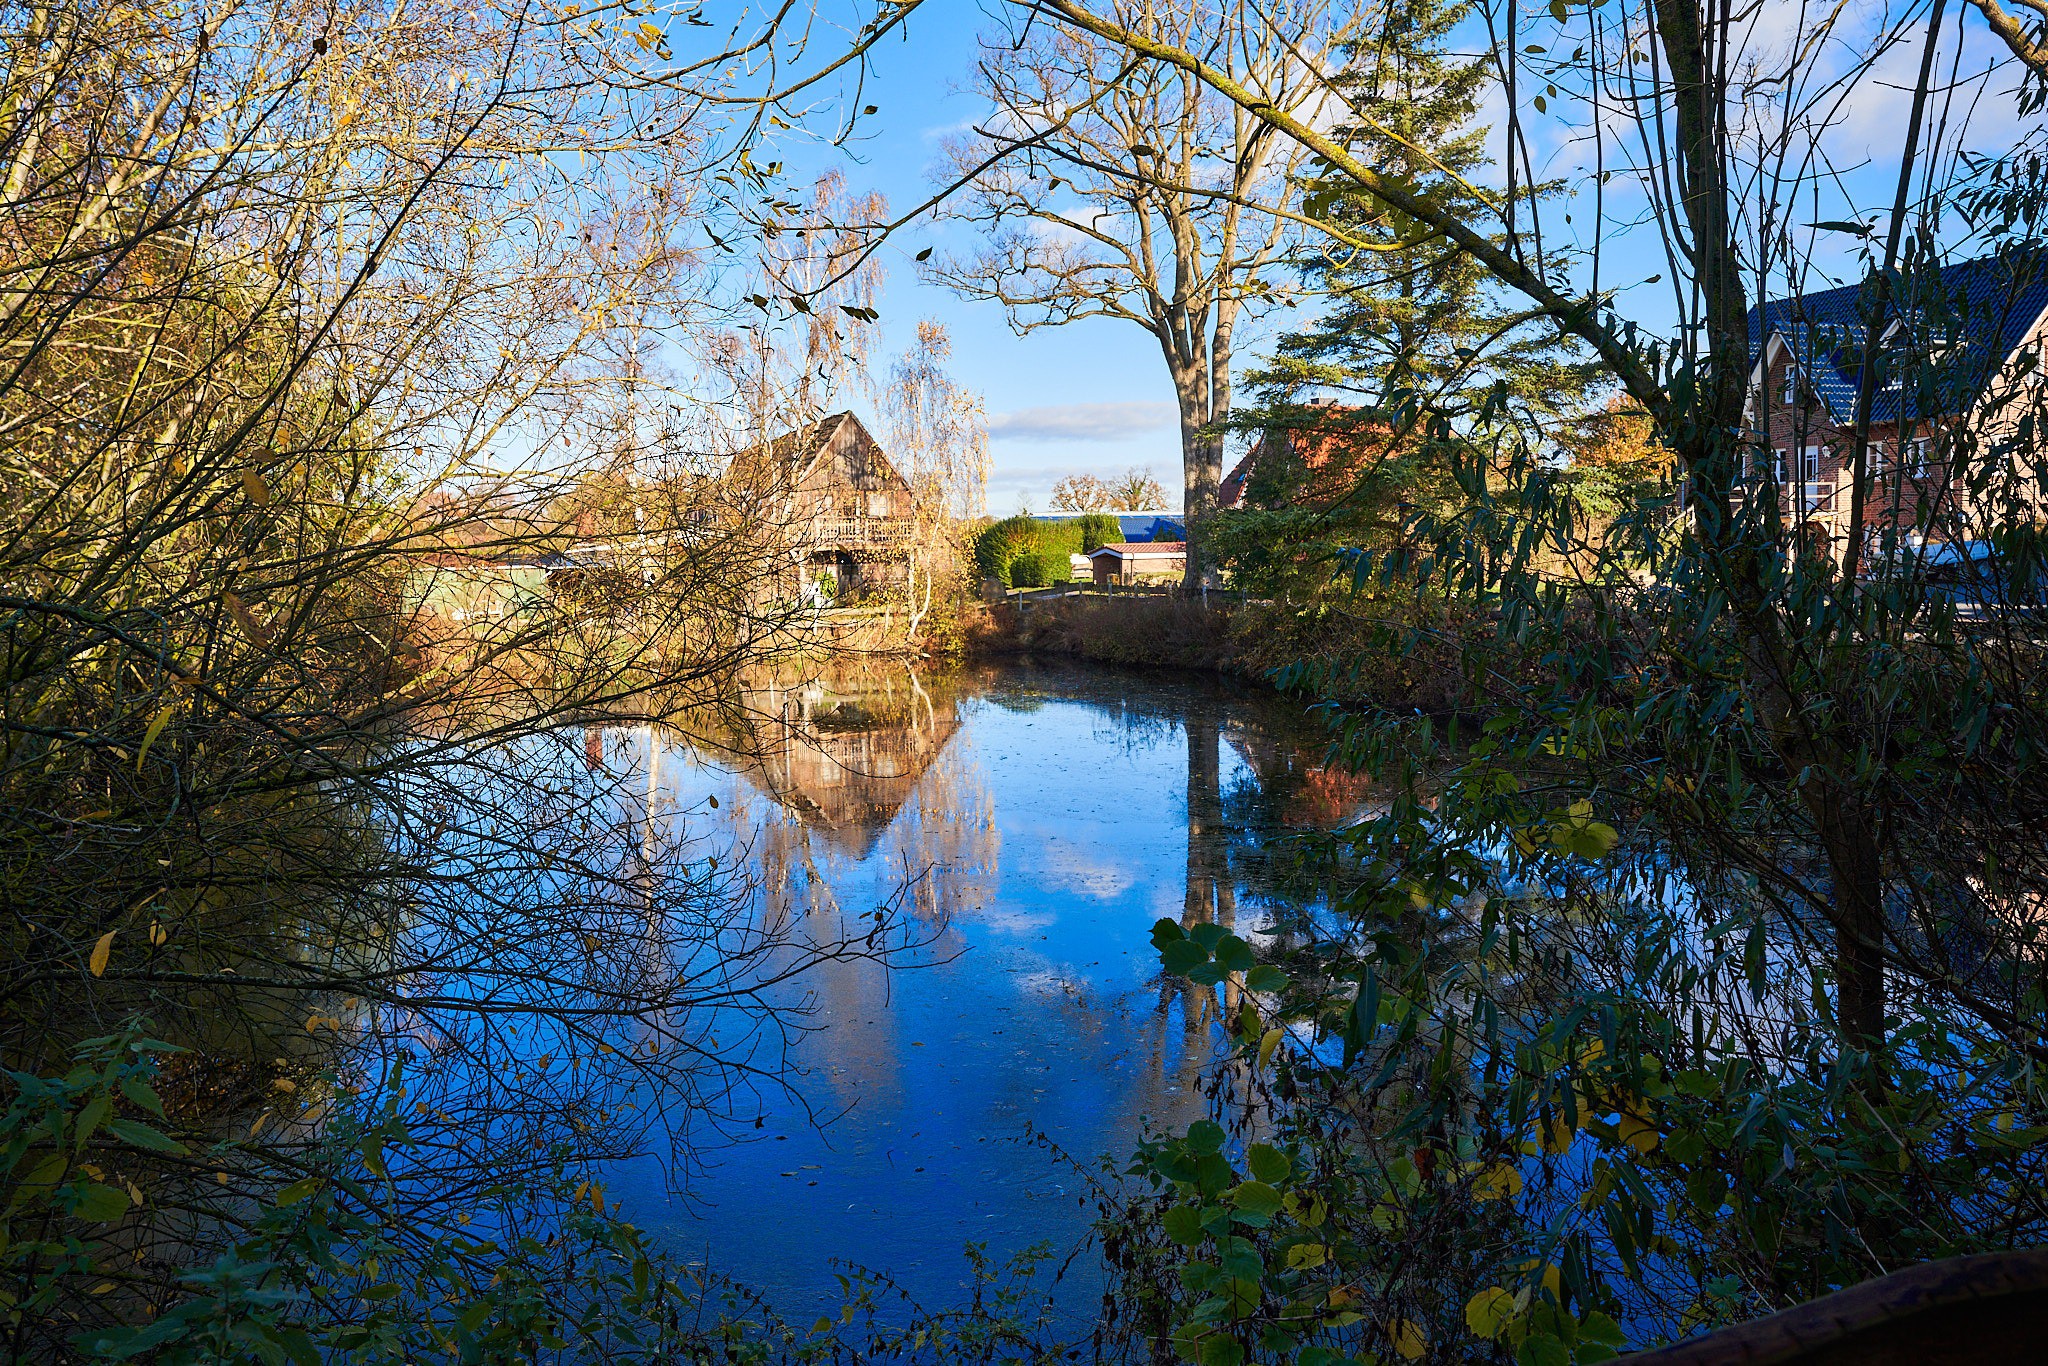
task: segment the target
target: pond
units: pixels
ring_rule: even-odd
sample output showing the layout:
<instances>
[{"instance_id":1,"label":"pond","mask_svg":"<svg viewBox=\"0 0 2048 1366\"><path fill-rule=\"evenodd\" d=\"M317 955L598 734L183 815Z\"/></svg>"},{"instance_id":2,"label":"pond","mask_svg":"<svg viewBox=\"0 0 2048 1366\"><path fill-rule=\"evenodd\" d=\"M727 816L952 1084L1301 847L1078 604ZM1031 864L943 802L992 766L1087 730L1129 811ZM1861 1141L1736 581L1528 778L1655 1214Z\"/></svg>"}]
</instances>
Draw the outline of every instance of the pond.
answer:
<instances>
[{"instance_id":1,"label":"pond","mask_svg":"<svg viewBox=\"0 0 2048 1366\"><path fill-rule=\"evenodd\" d=\"M843 1303L835 1262L882 1269L927 1305L957 1303L970 1276L963 1247L980 1242L997 1259L1042 1241L1062 1255L1085 1237L1095 1209L1087 1189L1104 1156L1125 1157L1147 1124L1182 1127L1205 1111L1198 1085L1219 1036L1205 1010L1162 977L1149 935L1157 919L1217 920L1252 938L1313 909L1314 890L1294 887L1273 836L1349 819L1362 808L1363 784L1322 768L1320 730L1297 703L1208 681L1020 665L937 677L883 670L760 690L746 697L744 736L714 743L624 726L586 740L642 771L653 809L746 859L760 915L860 915L891 904L924 929L915 967L828 962L793 983L788 1003L808 1009L781 1084L756 1087L759 1113L681 1185L652 1158L628 1164L611 1179L627 1216L685 1255L762 1292L795 1322ZM1079 1310L1100 1290L1077 1272L1058 1298Z\"/></svg>"}]
</instances>

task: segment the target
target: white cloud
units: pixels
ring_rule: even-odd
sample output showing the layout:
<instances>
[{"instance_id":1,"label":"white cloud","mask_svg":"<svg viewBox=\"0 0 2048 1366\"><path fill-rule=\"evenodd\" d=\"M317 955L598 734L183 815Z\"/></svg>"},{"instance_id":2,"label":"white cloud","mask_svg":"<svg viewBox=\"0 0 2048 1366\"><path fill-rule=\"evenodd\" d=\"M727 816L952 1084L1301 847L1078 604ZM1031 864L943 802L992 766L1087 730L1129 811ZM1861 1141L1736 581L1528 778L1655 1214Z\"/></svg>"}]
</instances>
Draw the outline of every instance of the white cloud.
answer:
<instances>
[{"instance_id":1,"label":"white cloud","mask_svg":"<svg viewBox=\"0 0 2048 1366\"><path fill-rule=\"evenodd\" d=\"M1079 442L1112 441L1169 427L1177 421L1176 409L1171 403L1150 401L1127 401L1026 408L996 415L989 423L989 435L996 440L1027 442Z\"/></svg>"}]
</instances>

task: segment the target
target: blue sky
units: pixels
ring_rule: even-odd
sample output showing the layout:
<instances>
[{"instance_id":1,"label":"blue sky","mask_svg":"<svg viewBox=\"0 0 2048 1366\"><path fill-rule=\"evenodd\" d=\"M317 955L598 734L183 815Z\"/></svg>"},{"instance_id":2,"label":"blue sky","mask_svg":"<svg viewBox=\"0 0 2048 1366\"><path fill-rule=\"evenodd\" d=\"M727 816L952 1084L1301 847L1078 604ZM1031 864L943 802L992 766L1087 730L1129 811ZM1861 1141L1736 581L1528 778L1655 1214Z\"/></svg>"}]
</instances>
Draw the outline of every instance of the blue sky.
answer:
<instances>
[{"instance_id":1,"label":"blue sky","mask_svg":"<svg viewBox=\"0 0 2048 1366\"><path fill-rule=\"evenodd\" d=\"M917 280L912 257L926 247L965 254L973 245L971 226L920 221L888 245L880 356L902 352L921 317L938 319L952 335L955 378L983 396L989 414L994 466L988 504L995 513L1048 508L1050 487L1062 475L1149 466L1177 507L1181 480L1172 390L1155 340L1126 321L1088 320L1016 336L997 305L966 300ZM1803 41L1814 18L1790 4L1760 10L1747 40L1759 54L1806 49L1801 68L1819 88L1840 79L1848 98L1826 101L1812 191L1773 186L1781 218L1806 238L1801 254L1824 269L1806 287L1822 287L1857 274L1855 239L1812 231L1811 219L1878 218L1897 176L1898 145L1919 44L1870 45L1874 35L1903 14L1857 9L1818 50ZM859 140L844 152L792 139L778 150L800 179L837 164L854 192L879 190L899 214L932 194L941 140L970 126L983 106L971 91L977 33L991 24L985 6L972 0L931 0L877 51L860 101L879 110L861 122ZM1620 287L1619 310L1656 332L1668 328L1678 306L1656 232L1641 221L1642 196L1623 179L1609 185L1605 217L1590 215L1583 200L1548 207L1548 231L1563 231L1583 251L1597 237L1604 246L1603 284ZM1970 145L2010 150L2038 121L2016 117L2007 80L1982 81L1982 73L2004 54L1977 25L1964 28L1963 62L1950 67L1954 30L1944 31L1942 65L1958 76L1956 113ZM1530 118L1529 134L1539 180L1563 175L1583 190L1592 160L1584 105ZM1490 89L1480 111L1498 160L1506 106L1498 88ZM1240 371L1254 364L1271 332L1240 333ZM1609 125L1609 167L1634 138L1632 126ZM1488 41L1476 19L1469 38L1475 50Z\"/></svg>"},{"instance_id":2,"label":"blue sky","mask_svg":"<svg viewBox=\"0 0 2048 1366\"><path fill-rule=\"evenodd\" d=\"M1156 340L1132 323L1092 319L1017 337L995 304L968 301L916 279L913 254L927 246L964 252L973 244L971 229L959 224L921 223L910 227L887 249L888 281L881 307L885 357L905 350L921 317L944 323L954 344L954 377L983 396L989 414L993 463L988 507L999 515L1015 511L1023 500L1035 511L1048 511L1050 486L1064 474L1112 474L1133 466L1148 466L1178 507L1181 487L1179 440L1172 390ZM971 123L980 106L969 88L976 55L975 36L988 22L980 6L967 0L936 0L911 17L906 36L888 41L878 53L862 101L879 106L847 157L800 144L787 148L791 167L821 168L836 158L852 191L879 190L898 214L929 197L941 139Z\"/></svg>"}]
</instances>

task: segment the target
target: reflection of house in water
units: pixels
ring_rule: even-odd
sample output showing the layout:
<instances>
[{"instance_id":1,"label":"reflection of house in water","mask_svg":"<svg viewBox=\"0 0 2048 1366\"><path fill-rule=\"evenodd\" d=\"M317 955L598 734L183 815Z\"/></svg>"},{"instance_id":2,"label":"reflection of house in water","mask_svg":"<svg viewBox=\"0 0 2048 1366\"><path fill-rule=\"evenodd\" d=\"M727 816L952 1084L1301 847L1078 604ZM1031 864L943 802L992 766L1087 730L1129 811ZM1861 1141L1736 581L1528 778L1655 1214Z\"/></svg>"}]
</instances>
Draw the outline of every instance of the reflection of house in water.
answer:
<instances>
[{"instance_id":1,"label":"reflection of house in water","mask_svg":"<svg viewBox=\"0 0 2048 1366\"><path fill-rule=\"evenodd\" d=\"M1224 738L1251 772L1271 818L1284 827L1294 829L1330 829L1389 809L1385 798L1374 799L1370 777L1331 766L1314 742L1315 732L1278 734L1249 716L1235 716L1224 727Z\"/></svg>"},{"instance_id":2,"label":"reflection of house in water","mask_svg":"<svg viewBox=\"0 0 2048 1366\"><path fill-rule=\"evenodd\" d=\"M739 770L749 781L849 855L865 859L961 724L954 705L937 706L915 682L899 688L840 693L814 681L792 689L772 687L751 694L753 744Z\"/></svg>"}]
</instances>

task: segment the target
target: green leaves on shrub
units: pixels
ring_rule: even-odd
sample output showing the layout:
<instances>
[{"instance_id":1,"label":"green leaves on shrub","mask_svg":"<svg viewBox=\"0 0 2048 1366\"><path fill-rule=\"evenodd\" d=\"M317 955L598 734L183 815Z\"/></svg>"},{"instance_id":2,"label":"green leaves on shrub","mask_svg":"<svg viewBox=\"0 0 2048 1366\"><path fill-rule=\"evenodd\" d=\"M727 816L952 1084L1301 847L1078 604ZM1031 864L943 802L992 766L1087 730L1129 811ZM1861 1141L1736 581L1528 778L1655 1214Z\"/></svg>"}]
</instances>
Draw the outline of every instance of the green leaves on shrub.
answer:
<instances>
[{"instance_id":1,"label":"green leaves on shrub","mask_svg":"<svg viewBox=\"0 0 2048 1366\"><path fill-rule=\"evenodd\" d=\"M1272 994L1284 990L1289 983L1286 974L1274 965L1257 963L1250 945L1219 925L1204 924L1185 930L1174 920L1163 918L1155 924L1150 940L1160 952L1162 965L1168 973L1204 986L1214 986L1230 974L1243 974L1245 987L1253 991Z\"/></svg>"},{"instance_id":2,"label":"green leaves on shrub","mask_svg":"<svg viewBox=\"0 0 2048 1366\"><path fill-rule=\"evenodd\" d=\"M1077 521L1051 521L1025 516L1016 516L987 525L976 536L973 544L975 561L980 575L997 579L1004 587L1036 587L1067 583L1072 577L1070 556L1095 547L1085 542L1090 527L1100 535L1104 526L1085 517ZM1109 540L1120 539L1120 529L1110 531ZM1114 528L1115 518L1102 518Z\"/></svg>"}]
</instances>

